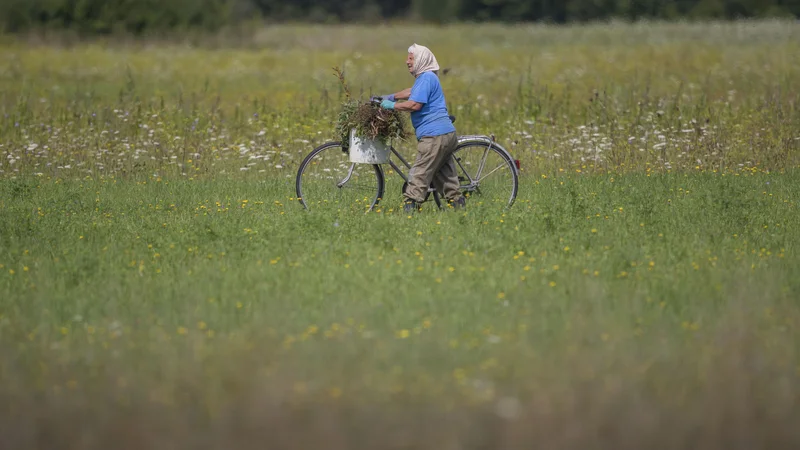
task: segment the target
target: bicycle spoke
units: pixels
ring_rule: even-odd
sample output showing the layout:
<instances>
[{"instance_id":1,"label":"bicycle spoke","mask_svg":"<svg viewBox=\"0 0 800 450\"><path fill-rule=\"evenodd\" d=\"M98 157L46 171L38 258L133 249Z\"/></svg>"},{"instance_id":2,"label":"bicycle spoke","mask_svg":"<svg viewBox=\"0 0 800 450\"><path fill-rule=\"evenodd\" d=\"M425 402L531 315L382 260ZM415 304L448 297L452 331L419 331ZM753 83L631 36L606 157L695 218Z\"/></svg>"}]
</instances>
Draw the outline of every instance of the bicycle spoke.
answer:
<instances>
[{"instance_id":1,"label":"bicycle spoke","mask_svg":"<svg viewBox=\"0 0 800 450\"><path fill-rule=\"evenodd\" d=\"M296 181L296 188L301 201L307 208L316 210L329 208L340 209L371 209L378 201L378 197L382 191L382 176L375 166L366 164L357 164L350 162L348 154L342 151L339 144L328 144L314 150L302 165Z\"/></svg>"},{"instance_id":2,"label":"bicycle spoke","mask_svg":"<svg viewBox=\"0 0 800 450\"><path fill-rule=\"evenodd\" d=\"M500 165L487 174L485 176L478 179L478 183L482 181L490 175L498 170L505 168L508 168L508 165L504 163Z\"/></svg>"},{"instance_id":3,"label":"bicycle spoke","mask_svg":"<svg viewBox=\"0 0 800 450\"><path fill-rule=\"evenodd\" d=\"M461 190L477 204L496 204L510 207L516 197L518 179L513 167L513 162L504 150L487 144L483 142L467 142L460 145L455 154L456 165L461 183Z\"/></svg>"},{"instance_id":4,"label":"bicycle spoke","mask_svg":"<svg viewBox=\"0 0 800 450\"><path fill-rule=\"evenodd\" d=\"M489 149L488 145L484 151L483 156L479 165L478 171L477 171L476 175L476 179L480 180L481 178L481 174L485 166L487 155L488 157L489 150Z\"/></svg>"}]
</instances>

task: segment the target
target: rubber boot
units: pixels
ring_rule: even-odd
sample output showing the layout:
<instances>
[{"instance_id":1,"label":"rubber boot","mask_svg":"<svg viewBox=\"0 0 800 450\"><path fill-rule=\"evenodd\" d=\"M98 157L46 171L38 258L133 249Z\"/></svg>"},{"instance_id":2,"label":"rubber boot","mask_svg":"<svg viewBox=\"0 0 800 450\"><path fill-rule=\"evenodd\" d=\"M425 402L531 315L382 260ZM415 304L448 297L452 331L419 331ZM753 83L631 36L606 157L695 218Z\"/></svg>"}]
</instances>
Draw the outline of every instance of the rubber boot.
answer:
<instances>
[{"instance_id":1,"label":"rubber boot","mask_svg":"<svg viewBox=\"0 0 800 450\"><path fill-rule=\"evenodd\" d=\"M411 199L406 199L404 205L404 212L408 214L413 214L417 212L419 208L417 202Z\"/></svg>"}]
</instances>

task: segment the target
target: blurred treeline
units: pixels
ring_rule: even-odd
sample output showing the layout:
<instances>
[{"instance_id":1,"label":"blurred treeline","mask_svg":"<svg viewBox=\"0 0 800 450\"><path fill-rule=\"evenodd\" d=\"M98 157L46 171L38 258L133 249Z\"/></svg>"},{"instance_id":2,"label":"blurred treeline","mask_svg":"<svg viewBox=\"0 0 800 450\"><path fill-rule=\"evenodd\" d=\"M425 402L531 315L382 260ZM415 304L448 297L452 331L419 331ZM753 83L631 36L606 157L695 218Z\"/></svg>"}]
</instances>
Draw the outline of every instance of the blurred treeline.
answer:
<instances>
[{"instance_id":1,"label":"blurred treeline","mask_svg":"<svg viewBox=\"0 0 800 450\"><path fill-rule=\"evenodd\" d=\"M73 30L82 34L105 34L119 32L139 34L149 32L195 29L214 31L226 26L254 20L329 23L352 22L369 22L397 19L411 19L429 22L472 21L544 22L563 23L614 18L631 20L642 19L731 19L751 17L800 17L800 0L0 0L0 30L7 32L60 29Z\"/></svg>"}]
</instances>

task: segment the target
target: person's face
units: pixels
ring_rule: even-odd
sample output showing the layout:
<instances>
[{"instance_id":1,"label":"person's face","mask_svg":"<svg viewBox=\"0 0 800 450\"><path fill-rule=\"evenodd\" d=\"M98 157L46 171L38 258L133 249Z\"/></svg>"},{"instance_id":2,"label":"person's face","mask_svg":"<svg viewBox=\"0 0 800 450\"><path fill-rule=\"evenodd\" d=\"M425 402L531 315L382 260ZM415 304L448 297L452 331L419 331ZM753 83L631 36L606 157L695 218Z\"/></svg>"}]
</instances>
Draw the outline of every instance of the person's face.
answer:
<instances>
[{"instance_id":1,"label":"person's face","mask_svg":"<svg viewBox=\"0 0 800 450\"><path fill-rule=\"evenodd\" d=\"M414 54L412 53L408 53L406 64L410 73L413 75L414 59Z\"/></svg>"}]
</instances>

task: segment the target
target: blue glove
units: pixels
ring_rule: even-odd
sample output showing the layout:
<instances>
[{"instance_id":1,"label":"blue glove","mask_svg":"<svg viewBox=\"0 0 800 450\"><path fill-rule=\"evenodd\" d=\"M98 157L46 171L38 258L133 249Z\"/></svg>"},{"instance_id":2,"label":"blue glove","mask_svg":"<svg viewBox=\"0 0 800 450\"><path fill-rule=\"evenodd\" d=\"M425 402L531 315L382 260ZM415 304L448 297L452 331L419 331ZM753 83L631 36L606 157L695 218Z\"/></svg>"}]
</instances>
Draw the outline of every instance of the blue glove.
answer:
<instances>
[{"instance_id":1,"label":"blue glove","mask_svg":"<svg viewBox=\"0 0 800 450\"><path fill-rule=\"evenodd\" d=\"M381 96L383 99L388 100L393 102L396 101L394 94L389 94L387 95Z\"/></svg>"},{"instance_id":2,"label":"blue glove","mask_svg":"<svg viewBox=\"0 0 800 450\"><path fill-rule=\"evenodd\" d=\"M380 106L385 109L392 110L395 108L395 102L393 101L387 100L383 100Z\"/></svg>"}]
</instances>

